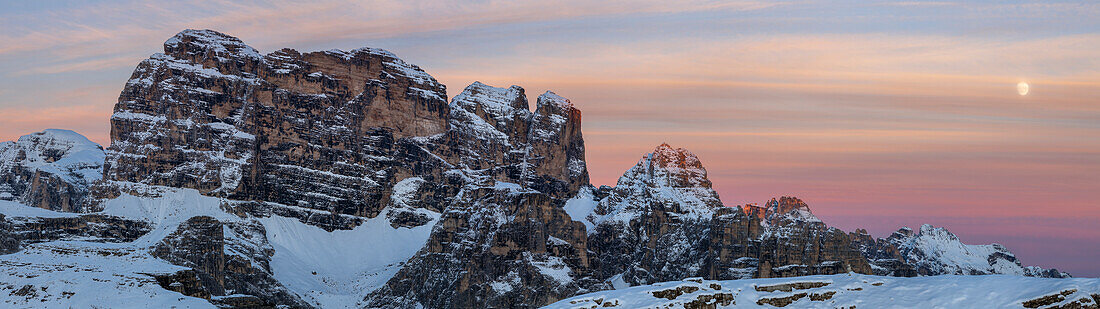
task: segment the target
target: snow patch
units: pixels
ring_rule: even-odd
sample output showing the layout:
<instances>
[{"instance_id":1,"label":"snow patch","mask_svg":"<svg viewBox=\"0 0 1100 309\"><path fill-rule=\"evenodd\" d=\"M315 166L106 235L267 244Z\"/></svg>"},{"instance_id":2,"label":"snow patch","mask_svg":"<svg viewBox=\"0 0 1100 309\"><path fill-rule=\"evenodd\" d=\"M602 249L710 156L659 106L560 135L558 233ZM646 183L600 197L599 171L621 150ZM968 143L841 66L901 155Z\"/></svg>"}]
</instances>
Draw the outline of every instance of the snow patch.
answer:
<instances>
[{"instance_id":1,"label":"snow patch","mask_svg":"<svg viewBox=\"0 0 1100 309\"><path fill-rule=\"evenodd\" d=\"M327 308L357 308L362 306L357 303L370 292L380 287L394 275L406 261L425 245L439 214L425 210L433 220L426 224L411 228L393 228L385 215L380 215L366 221L354 229L328 232L318 227L305 224L296 219L277 216L259 219L266 228L268 240L275 250L270 263L274 277L305 300ZM400 192L407 193L414 183L424 181L409 178L402 181Z\"/></svg>"},{"instance_id":2,"label":"snow patch","mask_svg":"<svg viewBox=\"0 0 1100 309\"><path fill-rule=\"evenodd\" d=\"M578 191L577 195L565 202L564 209L572 220L582 222L589 234L595 232L595 225L589 218L593 213L598 203L594 196L590 187L584 187Z\"/></svg>"}]
</instances>

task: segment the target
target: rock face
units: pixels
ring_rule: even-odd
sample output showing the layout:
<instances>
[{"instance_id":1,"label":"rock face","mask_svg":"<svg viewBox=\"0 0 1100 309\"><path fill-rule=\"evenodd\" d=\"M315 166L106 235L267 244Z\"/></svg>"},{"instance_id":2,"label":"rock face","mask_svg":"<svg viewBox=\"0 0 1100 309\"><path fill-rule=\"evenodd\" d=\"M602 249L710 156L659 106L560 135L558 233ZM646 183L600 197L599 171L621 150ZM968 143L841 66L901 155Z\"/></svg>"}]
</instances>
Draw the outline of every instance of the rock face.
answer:
<instances>
[{"instance_id":1,"label":"rock face","mask_svg":"<svg viewBox=\"0 0 1100 309\"><path fill-rule=\"evenodd\" d=\"M0 143L0 200L10 200L33 206L57 211L80 212L85 210L83 206L88 195L90 185L101 178L101 171L105 154L102 147L81 135L67 130L49 129L44 131L25 135L14 141Z\"/></svg>"},{"instance_id":2,"label":"rock face","mask_svg":"<svg viewBox=\"0 0 1100 309\"><path fill-rule=\"evenodd\" d=\"M759 277L784 277L817 274L831 274L852 271L870 274L870 267L857 251L850 248L849 238L841 231L826 226L809 212L808 206L796 198L786 197L772 200L761 210L754 206L732 208L723 206L706 175L706 171L697 157L689 151L663 144L645 156L619 179L618 183L585 218L595 229L589 231L589 245L595 253L596 276L616 284L635 285L697 277L720 280Z\"/></svg>"},{"instance_id":3,"label":"rock face","mask_svg":"<svg viewBox=\"0 0 1100 309\"><path fill-rule=\"evenodd\" d=\"M131 184L192 188L211 195L268 202L267 208L280 207L300 210L300 216L328 228L347 228L357 223L341 220L340 214L371 218L380 211L396 175L415 174L421 166L434 164L430 158L423 158L417 145L398 140L405 137L437 135L446 131L448 110L445 87L427 74L386 51L366 48L347 52L336 50L303 54L287 48L263 56L238 39L210 30L185 30L164 43L164 54L156 54L139 64L120 96L111 119L112 142L105 167L105 197L114 196ZM406 165L394 158L408 154L419 160Z\"/></svg>"},{"instance_id":4,"label":"rock face","mask_svg":"<svg viewBox=\"0 0 1100 309\"><path fill-rule=\"evenodd\" d=\"M414 308L420 305L432 308L495 307L533 307L568 297L580 291L585 282L576 279L587 272L588 262L583 224L571 220L561 207L561 201L539 192L524 190L514 187L478 188L462 192L456 202L450 205L425 246L383 287L368 297L368 307Z\"/></svg>"},{"instance_id":5,"label":"rock face","mask_svg":"<svg viewBox=\"0 0 1100 309\"><path fill-rule=\"evenodd\" d=\"M7 220L6 216L0 213L0 255L13 253L19 251L20 247L20 242L14 233L13 225Z\"/></svg>"},{"instance_id":6,"label":"rock face","mask_svg":"<svg viewBox=\"0 0 1100 309\"><path fill-rule=\"evenodd\" d=\"M875 275L906 277L914 277L920 275L912 266L906 263L896 244L885 239L876 239L863 229L858 229L854 232L848 234L852 241L852 245L862 253L868 260L872 268ZM907 229L901 229L904 231L910 231Z\"/></svg>"},{"instance_id":7,"label":"rock face","mask_svg":"<svg viewBox=\"0 0 1100 309\"><path fill-rule=\"evenodd\" d=\"M497 88L475 81L451 101L451 129L445 139L441 141L448 149L442 147L438 150L459 166L467 169L484 170L496 180L514 183L560 198L570 197L582 187L588 185L588 176L584 153L584 144L581 132L581 114L570 101L551 92L546 92L538 97L536 110L532 113L523 87Z\"/></svg>"},{"instance_id":8,"label":"rock face","mask_svg":"<svg viewBox=\"0 0 1100 309\"><path fill-rule=\"evenodd\" d=\"M111 216L96 214L88 215L57 217L36 217L10 218L11 230L11 236L23 243L33 243L73 239L92 240L102 242L131 242L151 231L148 223Z\"/></svg>"},{"instance_id":9,"label":"rock face","mask_svg":"<svg viewBox=\"0 0 1100 309\"><path fill-rule=\"evenodd\" d=\"M451 162L442 183L424 182L435 194L429 195L443 215L426 244L387 284L365 298L369 306L390 307L483 307L535 306L567 297L582 289L585 284L581 278L589 268L584 225L571 219L562 207L564 196L571 196L589 183L584 158L584 146L580 131L580 112L567 100L549 92L539 96L536 111L530 112L524 90L517 86L498 88L475 82L452 100L450 128L446 135L430 138L428 149Z\"/></svg>"},{"instance_id":10,"label":"rock face","mask_svg":"<svg viewBox=\"0 0 1100 309\"><path fill-rule=\"evenodd\" d=\"M980 245L964 245L957 236L944 229L924 224L917 233L908 228L903 228L884 239L873 239L863 229L851 234L857 241L853 243L874 266L876 274L896 276L924 276L949 274L958 275L1011 274L1026 276L1056 278L1067 278L1069 274L1052 269L1047 270L1036 266L1023 267L1013 254L1000 244Z\"/></svg>"},{"instance_id":11,"label":"rock face","mask_svg":"<svg viewBox=\"0 0 1100 309\"><path fill-rule=\"evenodd\" d=\"M213 296L240 295L247 295L252 298L261 306L273 307L277 304L295 307L308 307L308 305L281 286L272 276L268 265L270 252L248 252L254 250L271 251L271 248L249 246L245 243L226 243L225 231L228 229L234 233L245 233L255 235L263 235L262 225L227 225L211 217L203 216L196 216L179 225L178 229L153 247L152 255L177 265L189 267L193 270L159 277L160 284L169 289L177 288L186 295L209 299ZM239 254L226 254L232 251Z\"/></svg>"},{"instance_id":12,"label":"rock face","mask_svg":"<svg viewBox=\"0 0 1100 309\"><path fill-rule=\"evenodd\" d=\"M196 189L206 195L246 201L226 204L236 213L258 217L286 216L329 230L351 229L381 214L396 228L412 228L434 221L418 208L444 215L426 247L368 300L404 300L399 304L512 303L515 296L529 299L530 304L546 303L575 294L578 285L556 275L587 267L583 224L571 221L560 205L588 183L579 113L569 100L550 92L540 95L532 112L522 87L498 88L474 82L448 104L445 87L423 71L380 49L301 53L287 48L263 56L234 37L213 31L186 30L165 42L163 51L140 64L125 87L112 117L112 145L108 150L103 181L96 186L97 197L103 201L125 194L154 197L159 187ZM155 256L193 269L194 276L179 273L161 281L201 287L202 295L225 295L231 291L272 298L272 304L298 306L299 299L281 296L279 282L267 282L264 276L246 276L232 272L242 267L218 266L231 261L194 239L220 240L199 221L186 223L153 252ZM461 285L420 280L426 271L441 272L452 266L465 270ZM272 254L262 250L240 256L261 260ZM244 268L248 274L264 274L267 266ZM481 264L453 265L454 261L481 260ZM516 287L513 293L504 293L502 281ZM531 283L516 281L518 268ZM262 236L254 243L262 248L266 242ZM258 281L263 288L248 287Z\"/></svg>"},{"instance_id":13,"label":"rock face","mask_svg":"<svg viewBox=\"0 0 1100 309\"><path fill-rule=\"evenodd\" d=\"M949 273L1062 274L1052 270L1024 268L1003 247L992 246L964 261L944 258L939 249L958 242L946 231L899 232L887 239L875 239L863 232L847 234L818 220L802 200L784 196L759 205L724 207L697 155L663 143L623 174L614 187L590 185L579 111L569 100L549 91L538 96L533 109L522 87L498 88L475 81L448 102L446 88L427 73L383 50L369 48L302 53L288 48L263 55L236 38L211 30L185 30L165 42L161 52L140 63L122 91L111 118L111 146L105 150L70 131L49 130L0 144L0 198L56 211L100 213L88 214L12 211L0 202L0 254L54 252L53 242L76 248L74 256L92 252L142 261L157 286L226 307L381 307L386 308L537 307L582 293L694 277L716 280L836 274L850 272L910 276ZM697 299L704 308L710 300L732 301L730 294Z\"/></svg>"}]
</instances>

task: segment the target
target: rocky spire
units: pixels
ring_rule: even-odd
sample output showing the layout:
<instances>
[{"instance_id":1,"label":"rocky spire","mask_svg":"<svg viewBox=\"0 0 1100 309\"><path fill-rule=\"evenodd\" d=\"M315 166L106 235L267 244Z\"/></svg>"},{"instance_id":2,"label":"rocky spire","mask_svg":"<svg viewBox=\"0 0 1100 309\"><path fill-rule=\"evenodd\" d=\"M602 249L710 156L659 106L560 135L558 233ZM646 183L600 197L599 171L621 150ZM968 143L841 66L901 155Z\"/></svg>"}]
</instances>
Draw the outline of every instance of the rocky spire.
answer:
<instances>
[{"instance_id":1,"label":"rocky spire","mask_svg":"<svg viewBox=\"0 0 1100 309\"><path fill-rule=\"evenodd\" d=\"M457 153L450 154L451 161L476 169L491 169L495 180L515 183L558 197L571 197L583 186L589 185L587 168L584 156L584 143L580 128L580 112L569 100L550 92L539 95L536 112L530 111L524 89L514 85L506 88L490 86L480 82L474 82L453 98L451 105L450 136L458 146Z\"/></svg>"},{"instance_id":2,"label":"rocky spire","mask_svg":"<svg viewBox=\"0 0 1100 309\"><path fill-rule=\"evenodd\" d=\"M715 209L723 206L718 194L713 190L706 171L698 157L688 150L681 148L673 148L664 142L651 152L646 154L620 177L616 186L595 210L595 215L592 219L594 224L598 224L601 218L626 218L631 216L622 216L629 213L638 214L647 212L651 207L661 207L675 213L700 217L710 217Z\"/></svg>"},{"instance_id":3,"label":"rocky spire","mask_svg":"<svg viewBox=\"0 0 1100 309\"><path fill-rule=\"evenodd\" d=\"M779 225L794 222L821 223L821 220L812 214L808 205L801 200L795 197L784 196L777 199L773 198L766 204L764 216L768 224L775 225Z\"/></svg>"}]
</instances>

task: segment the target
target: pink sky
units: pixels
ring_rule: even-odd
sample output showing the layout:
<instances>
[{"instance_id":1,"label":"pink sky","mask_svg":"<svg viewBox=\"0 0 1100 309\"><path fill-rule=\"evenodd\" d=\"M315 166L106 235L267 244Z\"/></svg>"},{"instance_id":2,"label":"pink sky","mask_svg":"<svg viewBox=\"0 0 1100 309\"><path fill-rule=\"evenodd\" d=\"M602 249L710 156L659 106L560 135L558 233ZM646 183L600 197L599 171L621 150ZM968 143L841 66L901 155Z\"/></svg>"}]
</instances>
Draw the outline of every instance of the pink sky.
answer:
<instances>
[{"instance_id":1,"label":"pink sky","mask_svg":"<svg viewBox=\"0 0 1100 309\"><path fill-rule=\"evenodd\" d=\"M137 62L160 50L163 41L184 28L211 28L237 36L264 53L290 46L304 51L369 46L387 49L420 66L448 86L451 97L476 80L498 86L521 85L531 94L551 90L572 100L583 112L588 164L594 184L611 184L644 153L664 142L698 153L726 205L760 203L779 195L799 196L828 224L847 230L864 227L880 238L902 226L943 225L969 243L1003 243L1026 264L1060 268L1079 276L1100 276L1100 130L1100 20L1100 5L1090 2L1003 3L999 2L843 2L817 3L684 1L649 2L529 1L471 3L381 1L372 3L263 1L248 5L228 2L36 3L12 4L0 17L0 93L0 141L47 128L71 128L102 144L109 144L108 117L121 89ZM1020 97L1014 87L1023 80L1031 84L1032 93Z\"/></svg>"}]
</instances>

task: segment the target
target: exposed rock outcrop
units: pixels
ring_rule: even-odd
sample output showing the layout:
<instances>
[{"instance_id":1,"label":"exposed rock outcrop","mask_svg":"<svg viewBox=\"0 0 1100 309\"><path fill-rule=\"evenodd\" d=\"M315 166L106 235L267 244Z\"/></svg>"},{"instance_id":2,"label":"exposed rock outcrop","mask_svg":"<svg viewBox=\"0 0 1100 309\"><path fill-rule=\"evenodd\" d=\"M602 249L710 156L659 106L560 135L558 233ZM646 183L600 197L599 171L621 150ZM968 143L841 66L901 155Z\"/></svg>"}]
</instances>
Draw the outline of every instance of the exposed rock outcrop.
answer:
<instances>
[{"instance_id":1,"label":"exposed rock outcrop","mask_svg":"<svg viewBox=\"0 0 1100 309\"><path fill-rule=\"evenodd\" d=\"M288 291L272 277L268 264L270 252L251 252L256 250L271 251L271 247L251 246L247 243L226 243L226 230L239 234L250 234L259 239L264 234L262 225L225 224L211 217L200 216L191 218L179 225L178 229L159 242L152 250L152 255L177 265L189 267L193 269L171 275L158 277L159 284L169 289L175 289L186 295L209 299L213 297L232 295L247 295L262 300L260 305L269 306L279 305L294 307L310 307Z\"/></svg>"},{"instance_id":2,"label":"exposed rock outcrop","mask_svg":"<svg viewBox=\"0 0 1100 309\"><path fill-rule=\"evenodd\" d=\"M425 247L406 264L385 286L367 298L369 307L414 308L420 305L432 308L457 307L533 307L575 295L585 283L578 279L586 273L589 265L583 224L571 220L561 207L560 202L545 194L512 187L472 188L464 192L449 206Z\"/></svg>"},{"instance_id":3,"label":"exposed rock outcrop","mask_svg":"<svg viewBox=\"0 0 1100 309\"><path fill-rule=\"evenodd\" d=\"M62 240L71 240L78 239L86 241L111 242L131 242L144 235L150 231L150 225L145 222L98 214L75 216L49 217L10 218L12 229L11 235L24 243L32 243Z\"/></svg>"},{"instance_id":4,"label":"exposed rock outcrop","mask_svg":"<svg viewBox=\"0 0 1100 309\"><path fill-rule=\"evenodd\" d=\"M815 274L832 274L852 271L870 274L870 268L859 252L850 248L850 240L844 232L826 226L810 213L808 206L797 198L785 197L772 200L761 210L754 206L732 208L723 206L706 175L706 171L697 157L688 151L663 144L645 156L621 177L615 188L585 217L594 227L589 238L589 246L593 248L598 278L634 285L674 280L686 277L700 277L720 280L759 277L784 277Z\"/></svg>"},{"instance_id":5,"label":"exposed rock outcrop","mask_svg":"<svg viewBox=\"0 0 1100 309\"><path fill-rule=\"evenodd\" d=\"M852 245L862 253L868 260L872 268L875 275L907 277L914 277L919 275L912 265L907 264L895 244L889 242L884 239L876 239L865 230L858 229L854 232L849 233L849 236L852 240Z\"/></svg>"},{"instance_id":6,"label":"exposed rock outcrop","mask_svg":"<svg viewBox=\"0 0 1100 309\"><path fill-rule=\"evenodd\" d=\"M584 154L584 144L581 132L581 114L570 101L551 92L546 92L538 97L535 111L531 111L524 89L518 86L499 88L476 82L467 87L451 101L451 127L446 138L440 140L441 147L435 149L458 166L474 170L483 170L497 180L513 183L560 198L567 198L589 183Z\"/></svg>"},{"instance_id":7,"label":"exposed rock outcrop","mask_svg":"<svg viewBox=\"0 0 1100 309\"><path fill-rule=\"evenodd\" d=\"M12 253L19 251L20 247L20 241L14 234L13 225L7 220L6 215L0 214L0 255Z\"/></svg>"},{"instance_id":8,"label":"exposed rock outcrop","mask_svg":"<svg viewBox=\"0 0 1100 309\"><path fill-rule=\"evenodd\" d=\"M210 30L187 30L166 41L162 52L139 64L119 99L112 117L112 142L105 165L105 181L97 186L98 198L107 199L126 193L143 196L151 186L198 189L202 194L242 201L227 206L240 215L292 217L327 230L352 229L367 220L384 214L394 228L413 228L433 221L417 208L445 214L423 254L413 258L372 300L408 296L404 305L489 302L512 303L511 297L530 299L530 304L546 303L576 293L578 284L561 283L562 278L530 277L535 283L511 282L521 268L525 275L551 270L585 270L587 262L583 224L573 222L561 208L562 197L571 197L588 182L579 112L570 101L551 92L540 95L532 112L522 87L497 88L475 82L448 104L445 87L423 71L380 49L301 53L287 48L263 56L236 38ZM202 235L202 222L189 222L156 249L155 256L193 269L206 294L216 296L235 290L263 296L277 294L249 290L246 280L232 280L234 273L220 270L217 249L208 252L182 235ZM407 279L448 268L454 259L481 259L485 264L465 266L463 287L441 297L437 290L450 283ZM500 281L517 286L514 294L501 293ZM500 221L488 220L484 212L506 216ZM485 246L451 242L454 237ZM261 259L269 253L243 255ZM275 304L294 304L284 297ZM260 277L248 278L272 287ZM167 248L192 248L180 253ZM265 266L247 272L263 273Z\"/></svg>"}]
</instances>

